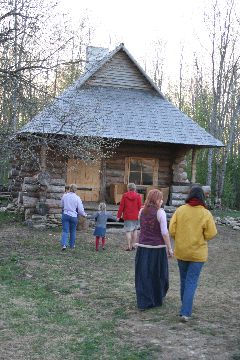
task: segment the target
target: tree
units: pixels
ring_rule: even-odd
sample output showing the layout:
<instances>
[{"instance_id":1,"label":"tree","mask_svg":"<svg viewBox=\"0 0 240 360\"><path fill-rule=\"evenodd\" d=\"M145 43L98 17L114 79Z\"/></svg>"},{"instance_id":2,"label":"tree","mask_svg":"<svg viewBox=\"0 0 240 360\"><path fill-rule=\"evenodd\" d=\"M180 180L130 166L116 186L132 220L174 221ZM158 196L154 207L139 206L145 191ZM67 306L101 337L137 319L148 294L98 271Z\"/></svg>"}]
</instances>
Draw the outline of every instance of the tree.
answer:
<instances>
[{"instance_id":1,"label":"tree","mask_svg":"<svg viewBox=\"0 0 240 360\"><path fill-rule=\"evenodd\" d=\"M239 132L240 100L240 53L237 45L239 41L239 20L236 14L233 0L230 0L225 8L220 9L218 1L214 1L212 13L205 19L210 37L211 52L209 54L210 68L207 61L201 64L197 55L195 53L194 66L195 71L192 79L189 93L191 93L191 109L187 109L186 104L183 109L214 136L222 141L225 147L219 150L209 149L207 159L207 163L204 167L208 169L207 173L206 182L212 189L215 193L216 201L221 202L224 190L224 184L226 173L232 167L227 165L229 161L234 161L239 156L238 152L233 150L237 147L236 142L239 142L237 135ZM204 151L201 156L203 163L206 158L206 152ZM204 180L201 173L201 181Z\"/></svg>"},{"instance_id":2,"label":"tree","mask_svg":"<svg viewBox=\"0 0 240 360\"><path fill-rule=\"evenodd\" d=\"M1 165L0 182L5 173L5 165L7 166L10 154L6 153L6 137L14 135L15 131L32 118L63 89L63 82L66 72L66 68L71 70L72 78L78 76L83 69L84 56L83 52L86 45L90 40L87 19L83 19L77 31L71 28L71 23L65 15L58 16L57 2L42 0L15 0L7 2L0 0L0 84L0 143Z\"/></svg>"},{"instance_id":3,"label":"tree","mask_svg":"<svg viewBox=\"0 0 240 360\"><path fill-rule=\"evenodd\" d=\"M236 125L240 109L240 85L239 81L240 61L240 54L237 45L239 41L239 21L234 10L234 0L229 0L225 9L220 10L218 1L214 2L212 17L210 24L211 44L211 62L212 66L211 75L212 82L211 84L212 98L211 113L209 121L209 132L219 139L226 145L219 154L215 154L213 150L209 150L208 161L208 167L207 184L211 186L213 174L213 160L215 155L216 167L216 196L219 200L222 198L227 161L234 145L235 135L237 129Z\"/></svg>"}]
</instances>

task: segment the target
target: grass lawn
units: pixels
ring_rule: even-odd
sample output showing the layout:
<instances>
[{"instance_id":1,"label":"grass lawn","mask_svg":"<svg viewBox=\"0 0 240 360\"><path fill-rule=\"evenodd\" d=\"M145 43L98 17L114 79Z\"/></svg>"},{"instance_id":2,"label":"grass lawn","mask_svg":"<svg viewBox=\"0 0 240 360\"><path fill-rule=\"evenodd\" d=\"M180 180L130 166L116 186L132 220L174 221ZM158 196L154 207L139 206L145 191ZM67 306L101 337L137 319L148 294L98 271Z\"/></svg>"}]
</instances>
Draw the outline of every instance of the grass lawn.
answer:
<instances>
[{"instance_id":1,"label":"grass lawn","mask_svg":"<svg viewBox=\"0 0 240 360\"><path fill-rule=\"evenodd\" d=\"M212 212L215 217L217 216L221 218L227 217L240 218L240 211L238 210L224 209L222 210L216 210L212 211Z\"/></svg>"},{"instance_id":2,"label":"grass lawn","mask_svg":"<svg viewBox=\"0 0 240 360\"><path fill-rule=\"evenodd\" d=\"M239 318L239 277L240 233L227 227L219 227L219 236L209 244L209 261L204 267L195 303L192 320L186 324L180 323L178 318L179 296L179 281L176 260L170 260L170 287L165 304L161 307L142 312L137 311L134 284L134 252L124 252L125 242L124 234L116 231L108 234L106 250L95 253L94 248L94 240L91 231L77 233L76 250L61 252L59 242L60 232L51 230L41 231L32 230L7 217L0 225L0 266L0 300L1 304L0 333L1 348L0 359L6 360L65 359L96 359L143 360L158 359L181 360L185 359L234 360L240 359Z\"/></svg>"}]
</instances>

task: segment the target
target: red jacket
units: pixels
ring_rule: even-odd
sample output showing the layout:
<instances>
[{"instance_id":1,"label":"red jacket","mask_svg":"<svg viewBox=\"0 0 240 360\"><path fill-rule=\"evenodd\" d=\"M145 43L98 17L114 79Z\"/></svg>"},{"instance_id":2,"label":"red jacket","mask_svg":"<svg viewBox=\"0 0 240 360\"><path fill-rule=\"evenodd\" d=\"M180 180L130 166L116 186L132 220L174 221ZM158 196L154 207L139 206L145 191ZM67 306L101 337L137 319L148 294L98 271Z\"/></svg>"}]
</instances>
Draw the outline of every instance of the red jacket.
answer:
<instances>
[{"instance_id":1,"label":"red jacket","mask_svg":"<svg viewBox=\"0 0 240 360\"><path fill-rule=\"evenodd\" d=\"M126 220L138 220L138 215L142 205L141 196L137 193L134 191L129 191L125 193L124 193L122 197L117 215L117 218L121 218L123 213L123 219Z\"/></svg>"}]
</instances>

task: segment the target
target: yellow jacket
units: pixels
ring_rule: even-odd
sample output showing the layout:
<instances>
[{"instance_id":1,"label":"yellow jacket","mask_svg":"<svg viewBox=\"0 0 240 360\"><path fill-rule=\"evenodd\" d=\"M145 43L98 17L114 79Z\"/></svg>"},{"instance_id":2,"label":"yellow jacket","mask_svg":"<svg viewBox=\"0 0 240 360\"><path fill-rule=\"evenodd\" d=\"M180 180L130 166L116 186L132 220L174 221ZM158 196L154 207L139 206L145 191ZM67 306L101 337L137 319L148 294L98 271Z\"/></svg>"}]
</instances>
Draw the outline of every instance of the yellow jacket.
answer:
<instances>
[{"instance_id":1,"label":"yellow jacket","mask_svg":"<svg viewBox=\"0 0 240 360\"><path fill-rule=\"evenodd\" d=\"M217 233L217 231L213 217L209 211L201 205L193 206L187 204L179 207L175 212L170 221L169 230L171 237L175 240L174 253L175 257L180 260L200 262L205 262L208 257L208 248L207 241L213 238Z\"/></svg>"}]
</instances>

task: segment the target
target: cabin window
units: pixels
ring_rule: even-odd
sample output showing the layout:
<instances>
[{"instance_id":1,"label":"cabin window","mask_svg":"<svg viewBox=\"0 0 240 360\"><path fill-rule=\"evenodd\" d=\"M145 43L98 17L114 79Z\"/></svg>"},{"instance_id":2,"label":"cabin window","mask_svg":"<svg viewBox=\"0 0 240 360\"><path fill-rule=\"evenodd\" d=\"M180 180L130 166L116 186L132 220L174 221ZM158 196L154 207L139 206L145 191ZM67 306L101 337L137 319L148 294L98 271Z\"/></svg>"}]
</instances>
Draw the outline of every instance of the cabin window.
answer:
<instances>
[{"instance_id":1,"label":"cabin window","mask_svg":"<svg viewBox=\"0 0 240 360\"><path fill-rule=\"evenodd\" d=\"M145 159L133 158L129 158L129 175L128 177L129 183L134 183L137 185L153 185L155 164L155 160L153 159Z\"/></svg>"}]
</instances>

